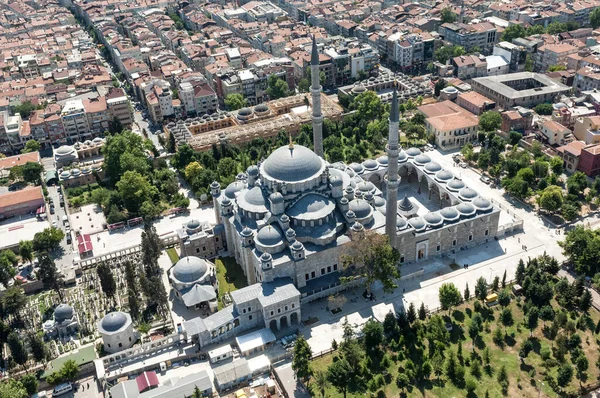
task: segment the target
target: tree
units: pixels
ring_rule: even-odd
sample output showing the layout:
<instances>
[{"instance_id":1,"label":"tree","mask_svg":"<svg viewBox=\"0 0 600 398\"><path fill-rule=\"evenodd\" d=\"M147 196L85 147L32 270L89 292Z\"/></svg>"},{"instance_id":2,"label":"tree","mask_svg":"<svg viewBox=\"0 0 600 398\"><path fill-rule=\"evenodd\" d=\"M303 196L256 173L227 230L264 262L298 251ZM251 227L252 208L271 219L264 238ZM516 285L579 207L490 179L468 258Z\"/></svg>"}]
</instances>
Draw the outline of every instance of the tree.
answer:
<instances>
[{"instance_id":1,"label":"tree","mask_svg":"<svg viewBox=\"0 0 600 398\"><path fill-rule=\"evenodd\" d=\"M508 391L508 387L509 383L508 374L505 365L502 365L498 373L497 378L498 381L502 388L504 395Z\"/></svg>"},{"instance_id":2,"label":"tree","mask_svg":"<svg viewBox=\"0 0 600 398\"><path fill-rule=\"evenodd\" d=\"M481 364L479 359L474 357L471 361L470 371L471 375L477 379L481 378L482 374Z\"/></svg>"},{"instance_id":3,"label":"tree","mask_svg":"<svg viewBox=\"0 0 600 398\"><path fill-rule=\"evenodd\" d=\"M42 362L46 360L48 352L46 345L43 339L40 335L30 332L28 335L28 340L31 353L36 362Z\"/></svg>"},{"instance_id":4,"label":"tree","mask_svg":"<svg viewBox=\"0 0 600 398\"><path fill-rule=\"evenodd\" d=\"M576 206L571 203L564 203L561 208L561 214L563 218L567 221L572 221L576 219L579 215L579 210Z\"/></svg>"},{"instance_id":5,"label":"tree","mask_svg":"<svg viewBox=\"0 0 600 398\"><path fill-rule=\"evenodd\" d=\"M424 303L422 302L418 312L418 316L419 320L423 321L426 319L427 315L427 312Z\"/></svg>"},{"instance_id":6,"label":"tree","mask_svg":"<svg viewBox=\"0 0 600 398\"><path fill-rule=\"evenodd\" d=\"M22 176L24 181L30 183L34 184L38 184L40 180L42 173L44 169L42 165L36 162L28 162L21 166Z\"/></svg>"},{"instance_id":7,"label":"tree","mask_svg":"<svg viewBox=\"0 0 600 398\"><path fill-rule=\"evenodd\" d=\"M587 358L583 352L581 352L577 358L576 357L575 363L577 370L577 378L578 378L580 382L580 386L581 388L581 383L584 379L585 381L587 371L589 367L589 362Z\"/></svg>"},{"instance_id":8,"label":"tree","mask_svg":"<svg viewBox=\"0 0 600 398\"><path fill-rule=\"evenodd\" d=\"M19 243L19 255L21 256L22 260L27 262L31 262L33 258L33 242L28 240L21 240Z\"/></svg>"},{"instance_id":9,"label":"tree","mask_svg":"<svg viewBox=\"0 0 600 398\"><path fill-rule=\"evenodd\" d=\"M331 310L341 309L347 301L347 297L341 294L336 294L334 295L330 295L328 298L328 308Z\"/></svg>"},{"instance_id":10,"label":"tree","mask_svg":"<svg viewBox=\"0 0 600 398\"><path fill-rule=\"evenodd\" d=\"M499 112L493 111L485 111L479 118L479 127L482 131L486 132L490 132L495 131L499 129L502 123L502 118Z\"/></svg>"},{"instance_id":11,"label":"tree","mask_svg":"<svg viewBox=\"0 0 600 398\"><path fill-rule=\"evenodd\" d=\"M573 368L570 364L566 363L562 363L564 364L558 369L557 377L556 381L560 387L565 387L571 382L573 375Z\"/></svg>"},{"instance_id":12,"label":"tree","mask_svg":"<svg viewBox=\"0 0 600 398\"><path fill-rule=\"evenodd\" d=\"M37 141L33 139L27 141L22 151L20 152L23 153L37 152L41 149L41 144Z\"/></svg>"},{"instance_id":13,"label":"tree","mask_svg":"<svg viewBox=\"0 0 600 398\"><path fill-rule=\"evenodd\" d=\"M534 109L537 114L540 115L550 115L552 114L554 109L552 104L546 103L541 103L543 104L538 104Z\"/></svg>"},{"instance_id":14,"label":"tree","mask_svg":"<svg viewBox=\"0 0 600 398\"><path fill-rule=\"evenodd\" d=\"M116 185L117 190L122 198L125 208L132 214L139 214L143 203L148 202L152 202L153 198L158 194L157 188L150 183L148 179L137 171L126 171Z\"/></svg>"},{"instance_id":15,"label":"tree","mask_svg":"<svg viewBox=\"0 0 600 398\"><path fill-rule=\"evenodd\" d=\"M483 329L483 320L480 314L476 313L473 317L469 326L469 327L468 331L469 335L473 341L473 353L476 345L475 342L479 336Z\"/></svg>"},{"instance_id":16,"label":"tree","mask_svg":"<svg viewBox=\"0 0 600 398\"><path fill-rule=\"evenodd\" d=\"M312 374L312 370L310 365L310 361L312 357L312 352L310 347L304 337L301 335L296 341L294 348L294 355L292 364L292 368L298 377L306 383L309 379Z\"/></svg>"},{"instance_id":17,"label":"tree","mask_svg":"<svg viewBox=\"0 0 600 398\"><path fill-rule=\"evenodd\" d=\"M563 71L564 71L568 68L564 65L551 65L550 67L549 65L548 71L550 72Z\"/></svg>"},{"instance_id":18,"label":"tree","mask_svg":"<svg viewBox=\"0 0 600 398\"><path fill-rule=\"evenodd\" d=\"M502 34L501 39L503 41L511 42L511 44L514 39L525 37L528 35L522 25L516 24L512 25L507 26L504 31Z\"/></svg>"},{"instance_id":19,"label":"tree","mask_svg":"<svg viewBox=\"0 0 600 398\"><path fill-rule=\"evenodd\" d=\"M523 260L519 259L518 265L515 274L515 279L517 283L517 284L522 285L525 277L525 264Z\"/></svg>"},{"instance_id":20,"label":"tree","mask_svg":"<svg viewBox=\"0 0 600 398\"><path fill-rule=\"evenodd\" d=\"M408 376L404 373L400 373L399 375L398 373L396 380L396 384L400 391L404 391L410 384L410 380Z\"/></svg>"},{"instance_id":21,"label":"tree","mask_svg":"<svg viewBox=\"0 0 600 398\"><path fill-rule=\"evenodd\" d=\"M327 373L324 371L317 371L314 375L316 389L321 393L321 397L324 398L325 396L325 391L329 385L329 381L327 377Z\"/></svg>"},{"instance_id":22,"label":"tree","mask_svg":"<svg viewBox=\"0 0 600 398\"><path fill-rule=\"evenodd\" d=\"M408 309L407 314L407 319L408 323L412 324L417 318L417 313L415 308L414 303L411 302Z\"/></svg>"},{"instance_id":23,"label":"tree","mask_svg":"<svg viewBox=\"0 0 600 398\"><path fill-rule=\"evenodd\" d=\"M576 195L581 195L588 186L588 182L587 177L583 172L577 171L567 178L567 185L569 193Z\"/></svg>"},{"instance_id":24,"label":"tree","mask_svg":"<svg viewBox=\"0 0 600 398\"><path fill-rule=\"evenodd\" d=\"M505 331L505 336L506 334L506 328L512 326L514 322L512 312L510 308L505 308L501 311L500 316L500 318L501 322L504 327Z\"/></svg>"},{"instance_id":25,"label":"tree","mask_svg":"<svg viewBox=\"0 0 600 398\"><path fill-rule=\"evenodd\" d=\"M0 398L28 398L30 395L25 387L20 381L13 379L8 378L6 381L0 382Z\"/></svg>"},{"instance_id":26,"label":"tree","mask_svg":"<svg viewBox=\"0 0 600 398\"><path fill-rule=\"evenodd\" d=\"M20 338L18 334L14 332L10 332L7 339L7 344L13 359L17 364L22 366L25 365L28 359L28 354L23 342Z\"/></svg>"},{"instance_id":27,"label":"tree","mask_svg":"<svg viewBox=\"0 0 600 398\"><path fill-rule=\"evenodd\" d=\"M600 27L600 10L599 8L595 8L590 14L590 23L593 29L598 29L596 28Z\"/></svg>"},{"instance_id":28,"label":"tree","mask_svg":"<svg viewBox=\"0 0 600 398\"><path fill-rule=\"evenodd\" d=\"M400 273L397 266L400 256L398 250L392 247L389 243L388 237L373 231L367 231L358 238L352 241L348 246L347 254L342 256L342 263L344 268L348 269L353 266L354 273L364 277L367 291L370 292L372 284L376 281L380 281L383 286L384 292L391 292L397 287L394 281L400 277Z\"/></svg>"},{"instance_id":29,"label":"tree","mask_svg":"<svg viewBox=\"0 0 600 398\"><path fill-rule=\"evenodd\" d=\"M289 96L290 94L288 83L274 74L271 74L268 79L268 84L267 93L272 101L273 100Z\"/></svg>"},{"instance_id":30,"label":"tree","mask_svg":"<svg viewBox=\"0 0 600 398\"><path fill-rule=\"evenodd\" d=\"M228 94L225 99L224 102L226 107L229 111L233 111L238 110L246 106L247 106L247 100L240 94L235 93L233 94Z\"/></svg>"},{"instance_id":31,"label":"tree","mask_svg":"<svg viewBox=\"0 0 600 398\"><path fill-rule=\"evenodd\" d=\"M546 33L551 34L549 35L554 35L565 32L569 30L569 26L565 23L559 22L551 22L546 28Z\"/></svg>"},{"instance_id":32,"label":"tree","mask_svg":"<svg viewBox=\"0 0 600 398\"><path fill-rule=\"evenodd\" d=\"M530 331L530 336L534 335L533 334L533 330L537 328L539 321L539 312L537 308L537 307L532 306L528 311L526 314L526 322L527 326Z\"/></svg>"},{"instance_id":33,"label":"tree","mask_svg":"<svg viewBox=\"0 0 600 398\"><path fill-rule=\"evenodd\" d=\"M498 294L498 301L500 305L504 308L507 307L510 303L510 297L509 293L505 290L501 290Z\"/></svg>"},{"instance_id":34,"label":"tree","mask_svg":"<svg viewBox=\"0 0 600 398\"><path fill-rule=\"evenodd\" d=\"M339 360L334 362L328 367L327 374L327 378L331 385L335 387L339 393L343 394L343 397L346 398L347 390L352 380L353 369L345 358Z\"/></svg>"},{"instance_id":35,"label":"tree","mask_svg":"<svg viewBox=\"0 0 600 398\"><path fill-rule=\"evenodd\" d=\"M12 286L7 289L2 297L2 302L4 309L6 313L11 315L18 316L18 313L24 308L28 301L23 291L23 289L17 286Z\"/></svg>"},{"instance_id":36,"label":"tree","mask_svg":"<svg viewBox=\"0 0 600 398\"><path fill-rule=\"evenodd\" d=\"M461 384L464 379L464 368L458 363L455 352L451 351L446 361L445 372L447 377L456 385Z\"/></svg>"},{"instance_id":37,"label":"tree","mask_svg":"<svg viewBox=\"0 0 600 398\"><path fill-rule=\"evenodd\" d=\"M437 98L440 94L441 90L443 90L447 85L447 81L441 78L437 80L434 86L434 94Z\"/></svg>"},{"instance_id":38,"label":"tree","mask_svg":"<svg viewBox=\"0 0 600 398\"><path fill-rule=\"evenodd\" d=\"M583 293L579 298L579 309L583 312L587 313L591 307L593 299L591 294L588 289L585 289Z\"/></svg>"},{"instance_id":39,"label":"tree","mask_svg":"<svg viewBox=\"0 0 600 398\"><path fill-rule=\"evenodd\" d=\"M445 64L449 60L453 58L458 57L465 54L465 49L461 46L455 46L451 45L449 46L445 46L441 47L436 51L434 55L438 62Z\"/></svg>"},{"instance_id":40,"label":"tree","mask_svg":"<svg viewBox=\"0 0 600 398\"><path fill-rule=\"evenodd\" d=\"M194 391L192 397L193 398L202 398L202 394L200 390L197 386L195 386Z\"/></svg>"},{"instance_id":41,"label":"tree","mask_svg":"<svg viewBox=\"0 0 600 398\"><path fill-rule=\"evenodd\" d=\"M511 130L509 133L509 143L514 146L518 144L522 138L522 134L516 131Z\"/></svg>"},{"instance_id":42,"label":"tree","mask_svg":"<svg viewBox=\"0 0 600 398\"><path fill-rule=\"evenodd\" d=\"M103 292L109 298L113 299L117 289L116 282L110 267L107 263L102 262L98 265L96 269L98 276L100 280L100 284Z\"/></svg>"},{"instance_id":43,"label":"tree","mask_svg":"<svg viewBox=\"0 0 600 398\"><path fill-rule=\"evenodd\" d=\"M184 173L186 181L190 182L191 183L199 176L203 168L198 161L194 161L190 163L185 167L185 171Z\"/></svg>"},{"instance_id":44,"label":"tree","mask_svg":"<svg viewBox=\"0 0 600 398\"><path fill-rule=\"evenodd\" d=\"M352 108L358 111L357 113L360 115L361 119L368 122L380 119L382 116L385 109L383 104L381 100L374 91L368 90L355 97L352 103Z\"/></svg>"},{"instance_id":45,"label":"tree","mask_svg":"<svg viewBox=\"0 0 600 398\"><path fill-rule=\"evenodd\" d=\"M501 282L501 286L503 290L506 286L507 280L507 271L505 270L503 274L502 280Z\"/></svg>"},{"instance_id":46,"label":"tree","mask_svg":"<svg viewBox=\"0 0 600 398\"><path fill-rule=\"evenodd\" d=\"M377 356L380 352L380 347L383 342L384 338L384 334L383 325L379 322L370 318L363 327L362 331L364 336L364 340L365 350L367 354L372 357Z\"/></svg>"},{"instance_id":47,"label":"tree","mask_svg":"<svg viewBox=\"0 0 600 398\"><path fill-rule=\"evenodd\" d=\"M563 199L562 190L560 187L554 185L550 185L543 190L538 199L538 203L540 207L552 213L557 211L561 207L563 203Z\"/></svg>"},{"instance_id":48,"label":"tree","mask_svg":"<svg viewBox=\"0 0 600 398\"><path fill-rule=\"evenodd\" d=\"M442 9L440 13L442 23L451 23L456 22L457 18L457 14L453 12L450 8L446 7L447 8Z\"/></svg>"},{"instance_id":49,"label":"tree","mask_svg":"<svg viewBox=\"0 0 600 398\"><path fill-rule=\"evenodd\" d=\"M23 376L19 379L19 380L23 386L26 390L28 395L31 396L37 393L38 391L38 381L35 375L33 374L27 374ZM0 397L3 397L1 393Z\"/></svg>"},{"instance_id":50,"label":"tree","mask_svg":"<svg viewBox=\"0 0 600 398\"><path fill-rule=\"evenodd\" d=\"M545 328L545 323L546 321L550 321L554 319L555 313L551 305L546 305L541 308L539 312L539 318L544 322L544 326Z\"/></svg>"},{"instance_id":51,"label":"tree","mask_svg":"<svg viewBox=\"0 0 600 398\"><path fill-rule=\"evenodd\" d=\"M54 262L47 252L43 252L39 254L39 276L44 285L53 289L57 292L62 302L63 295L62 292L62 288L63 282L62 275L58 271Z\"/></svg>"},{"instance_id":52,"label":"tree","mask_svg":"<svg viewBox=\"0 0 600 398\"><path fill-rule=\"evenodd\" d=\"M475 291L475 295L479 300L484 301L487 296L488 285L487 282L484 277L480 277L476 282Z\"/></svg>"},{"instance_id":53,"label":"tree","mask_svg":"<svg viewBox=\"0 0 600 398\"><path fill-rule=\"evenodd\" d=\"M42 252L46 252L54 250L60 243L64 237L64 232L60 229L53 227L44 229L42 232L35 233L34 237L32 242L34 250L39 253Z\"/></svg>"},{"instance_id":54,"label":"tree","mask_svg":"<svg viewBox=\"0 0 600 398\"><path fill-rule=\"evenodd\" d=\"M461 294L454 284L450 283L445 283L440 286L439 291L439 298L440 304L442 309L450 311L451 308L459 304L462 300Z\"/></svg>"},{"instance_id":55,"label":"tree","mask_svg":"<svg viewBox=\"0 0 600 398\"><path fill-rule=\"evenodd\" d=\"M470 298L470 291L468 283L466 283L465 289L463 294L464 300L468 301Z\"/></svg>"},{"instance_id":56,"label":"tree","mask_svg":"<svg viewBox=\"0 0 600 398\"><path fill-rule=\"evenodd\" d=\"M563 172L563 161L560 157L556 156L550 159L550 167L553 173L557 175L561 175Z\"/></svg>"},{"instance_id":57,"label":"tree","mask_svg":"<svg viewBox=\"0 0 600 398\"><path fill-rule=\"evenodd\" d=\"M15 115L16 113L20 114L22 119L24 120L28 120L30 115L32 114L35 109L36 111L36 107L30 100L23 102L19 105L14 107L14 111Z\"/></svg>"}]
</instances>

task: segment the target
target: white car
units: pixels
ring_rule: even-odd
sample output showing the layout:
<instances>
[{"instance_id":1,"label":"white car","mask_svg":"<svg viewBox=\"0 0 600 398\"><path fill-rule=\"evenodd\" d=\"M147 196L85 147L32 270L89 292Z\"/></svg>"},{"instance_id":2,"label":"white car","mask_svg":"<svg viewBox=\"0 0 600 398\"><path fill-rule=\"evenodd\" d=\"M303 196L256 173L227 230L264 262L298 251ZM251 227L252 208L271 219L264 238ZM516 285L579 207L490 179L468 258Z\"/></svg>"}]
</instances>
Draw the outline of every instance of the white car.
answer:
<instances>
[{"instance_id":1,"label":"white car","mask_svg":"<svg viewBox=\"0 0 600 398\"><path fill-rule=\"evenodd\" d=\"M58 224L57 225L57 221L52 221L52 227L56 228Z\"/></svg>"},{"instance_id":2,"label":"white car","mask_svg":"<svg viewBox=\"0 0 600 398\"><path fill-rule=\"evenodd\" d=\"M464 162L461 162L460 165L461 168L466 168L467 166L468 165Z\"/></svg>"}]
</instances>

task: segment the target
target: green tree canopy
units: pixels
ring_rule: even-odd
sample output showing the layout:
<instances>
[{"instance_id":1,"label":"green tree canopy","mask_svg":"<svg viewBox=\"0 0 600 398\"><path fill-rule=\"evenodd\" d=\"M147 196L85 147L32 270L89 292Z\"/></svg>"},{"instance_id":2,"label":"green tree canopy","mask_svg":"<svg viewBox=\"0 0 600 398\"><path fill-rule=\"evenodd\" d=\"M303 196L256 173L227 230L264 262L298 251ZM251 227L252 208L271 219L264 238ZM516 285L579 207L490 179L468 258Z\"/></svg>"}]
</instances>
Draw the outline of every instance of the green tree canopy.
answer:
<instances>
[{"instance_id":1,"label":"green tree canopy","mask_svg":"<svg viewBox=\"0 0 600 398\"><path fill-rule=\"evenodd\" d=\"M41 144L36 140L32 139L27 141L22 151L20 152L23 153L37 152L41 149Z\"/></svg>"},{"instance_id":2,"label":"green tree canopy","mask_svg":"<svg viewBox=\"0 0 600 398\"><path fill-rule=\"evenodd\" d=\"M502 118L499 112L493 111L485 111L479 118L479 129L485 132L490 132L495 131L500 128L502 122Z\"/></svg>"},{"instance_id":3,"label":"green tree canopy","mask_svg":"<svg viewBox=\"0 0 600 398\"><path fill-rule=\"evenodd\" d=\"M19 243L19 254L24 262L31 262L33 258L33 242L29 240L21 240Z\"/></svg>"},{"instance_id":4,"label":"green tree canopy","mask_svg":"<svg viewBox=\"0 0 600 398\"><path fill-rule=\"evenodd\" d=\"M142 174L147 173L150 168L148 160L148 149L150 149L150 144L139 135L127 130L125 130L119 134L108 136L102 150L104 157L104 168L112 184L116 184L121 178L126 171L135 171Z\"/></svg>"},{"instance_id":5,"label":"green tree canopy","mask_svg":"<svg viewBox=\"0 0 600 398\"><path fill-rule=\"evenodd\" d=\"M557 211L563 204L563 198L562 189L559 187L554 185L550 185L543 190L540 195L538 199L538 203L540 207L552 213Z\"/></svg>"},{"instance_id":6,"label":"green tree canopy","mask_svg":"<svg viewBox=\"0 0 600 398\"><path fill-rule=\"evenodd\" d=\"M296 341L294 348L294 355L292 363L292 368L296 373L297 377L306 382L312 374L311 364L310 361L312 357L312 351L308 343L302 335Z\"/></svg>"},{"instance_id":7,"label":"green tree canopy","mask_svg":"<svg viewBox=\"0 0 600 398\"><path fill-rule=\"evenodd\" d=\"M446 7L447 8L442 9L440 13L442 23L451 23L456 22L457 18L457 14L453 12L450 8Z\"/></svg>"},{"instance_id":8,"label":"green tree canopy","mask_svg":"<svg viewBox=\"0 0 600 398\"><path fill-rule=\"evenodd\" d=\"M289 96L291 94L288 83L279 77L273 74L268 77L268 84L267 93L272 101L273 100Z\"/></svg>"},{"instance_id":9,"label":"green tree canopy","mask_svg":"<svg viewBox=\"0 0 600 398\"><path fill-rule=\"evenodd\" d=\"M502 34L501 38L501 42L502 41L512 42L514 39L519 38L526 37L527 35L525 28L521 25L517 24L507 26Z\"/></svg>"},{"instance_id":10,"label":"green tree canopy","mask_svg":"<svg viewBox=\"0 0 600 398\"><path fill-rule=\"evenodd\" d=\"M20 381L10 378L0 383L0 398L26 398L30 396L30 395L24 385Z\"/></svg>"},{"instance_id":11,"label":"green tree canopy","mask_svg":"<svg viewBox=\"0 0 600 398\"><path fill-rule=\"evenodd\" d=\"M60 243L64 237L64 233L61 229L53 227L44 229L42 232L35 233L32 243L33 249L37 252L51 251L57 248Z\"/></svg>"},{"instance_id":12,"label":"green tree canopy","mask_svg":"<svg viewBox=\"0 0 600 398\"><path fill-rule=\"evenodd\" d=\"M451 59L465 54L465 49L461 46L455 46L451 45L449 46L442 46L435 52L435 56L438 62L444 64Z\"/></svg>"},{"instance_id":13,"label":"green tree canopy","mask_svg":"<svg viewBox=\"0 0 600 398\"><path fill-rule=\"evenodd\" d=\"M339 393L343 394L343 397L346 398L348 388L352 381L353 369L345 358L339 360L334 362L328 367L327 374L327 378L331 384L333 386L337 389Z\"/></svg>"},{"instance_id":14,"label":"green tree canopy","mask_svg":"<svg viewBox=\"0 0 600 398\"><path fill-rule=\"evenodd\" d=\"M593 29L598 29L596 28L600 27L600 8L595 8L590 14L590 23Z\"/></svg>"},{"instance_id":15,"label":"green tree canopy","mask_svg":"<svg viewBox=\"0 0 600 398\"><path fill-rule=\"evenodd\" d=\"M541 103L543 104L539 104L534 107L534 111L539 115L551 115L553 111L554 108L553 108L552 104L546 103Z\"/></svg>"},{"instance_id":16,"label":"green tree canopy","mask_svg":"<svg viewBox=\"0 0 600 398\"><path fill-rule=\"evenodd\" d=\"M30 115L36 110L36 106L30 101L25 101L19 105L14 107L14 112L20 114L23 120L28 120Z\"/></svg>"},{"instance_id":17,"label":"green tree canopy","mask_svg":"<svg viewBox=\"0 0 600 398\"><path fill-rule=\"evenodd\" d=\"M225 105L226 107L229 111L233 111L238 110L246 106L247 106L247 101L242 95L237 93L232 93L234 94L228 94L224 100Z\"/></svg>"},{"instance_id":18,"label":"green tree canopy","mask_svg":"<svg viewBox=\"0 0 600 398\"><path fill-rule=\"evenodd\" d=\"M439 299L442 310L449 310L453 307L457 306L462 301L462 297L460 292L454 284L450 283L445 283L440 286L439 291Z\"/></svg>"},{"instance_id":19,"label":"green tree canopy","mask_svg":"<svg viewBox=\"0 0 600 398\"><path fill-rule=\"evenodd\" d=\"M567 178L567 186L569 193L576 195L580 195L584 193L584 191L588 186L588 180L586 175L582 171L577 171Z\"/></svg>"},{"instance_id":20,"label":"green tree canopy","mask_svg":"<svg viewBox=\"0 0 600 398\"><path fill-rule=\"evenodd\" d=\"M35 183L35 184L39 183L41 178L41 174L44 169L42 165L36 162L28 162L21 166L22 172L23 180L29 183Z\"/></svg>"},{"instance_id":21,"label":"green tree canopy","mask_svg":"<svg viewBox=\"0 0 600 398\"><path fill-rule=\"evenodd\" d=\"M146 177L135 171L126 171L116 186L117 190L123 201L124 207L128 210L130 214L141 214L142 205L146 202L152 203L153 199L158 193L158 191L156 187L152 185Z\"/></svg>"}]
</instances>

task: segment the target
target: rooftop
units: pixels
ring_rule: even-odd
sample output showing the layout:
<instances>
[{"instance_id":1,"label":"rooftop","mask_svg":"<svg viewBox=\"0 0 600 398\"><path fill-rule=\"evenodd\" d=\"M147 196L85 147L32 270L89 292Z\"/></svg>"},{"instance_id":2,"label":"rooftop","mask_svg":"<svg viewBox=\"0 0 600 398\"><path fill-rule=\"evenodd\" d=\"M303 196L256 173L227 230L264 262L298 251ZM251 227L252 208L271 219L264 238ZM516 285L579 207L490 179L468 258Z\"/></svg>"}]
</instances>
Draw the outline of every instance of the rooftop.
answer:
<instances>
[{"instance_id":1,"label":"rooftop","mask_svg":"<svg viewBox=\"0 0 600 398\"><path fill-rule=\"evenodd\" d=\"M494 91L510 99L534 96L546 93L554 93L556 94L570 91L569 87L558 82L543 74L532 72L522 72L495 76L475 78L471 80ZM516 89L510 85L522 84L526 84L525 89ZM527 84L528 79L532 84Z\"/></svg>"}]
</instances>

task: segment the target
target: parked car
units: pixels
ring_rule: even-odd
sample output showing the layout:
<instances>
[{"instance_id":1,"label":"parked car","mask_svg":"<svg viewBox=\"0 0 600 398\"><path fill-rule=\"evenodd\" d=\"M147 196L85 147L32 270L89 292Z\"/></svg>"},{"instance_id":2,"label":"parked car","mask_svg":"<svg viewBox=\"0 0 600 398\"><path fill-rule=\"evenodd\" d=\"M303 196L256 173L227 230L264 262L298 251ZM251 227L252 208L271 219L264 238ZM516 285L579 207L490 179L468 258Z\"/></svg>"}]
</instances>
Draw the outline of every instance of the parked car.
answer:
<instances>
[{"instance_id":1,"label":"parked car","mask_svg":"<svg viewBox=\"0 0 600 398\"><path fill-rule=\"evenodd\" d=\"M460 165L461 168L466 168L467 166L468 165L464 162L461 162Z\"/></svg>"},{"instance_id":2,"label":"parked car","mask_svg":"<svg viewBox=\"0 0 600 398\"><path fill-rule=\"evenodd\" d=\"M480 179L480 181L484 182L485 184L489 184L491 183L491 179L489 177L485 176L481 176Z\"/></svg>"}]
</instances>

